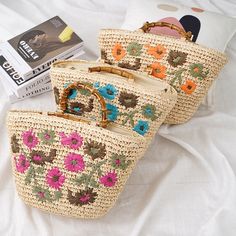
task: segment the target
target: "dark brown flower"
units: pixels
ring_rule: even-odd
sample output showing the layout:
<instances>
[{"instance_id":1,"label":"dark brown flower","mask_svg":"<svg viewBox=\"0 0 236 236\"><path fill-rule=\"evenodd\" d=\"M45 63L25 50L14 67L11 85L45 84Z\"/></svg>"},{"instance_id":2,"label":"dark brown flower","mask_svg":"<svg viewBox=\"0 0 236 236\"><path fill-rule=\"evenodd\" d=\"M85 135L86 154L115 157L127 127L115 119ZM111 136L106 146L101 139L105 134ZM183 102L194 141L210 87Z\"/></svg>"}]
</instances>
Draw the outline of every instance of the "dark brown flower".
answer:
<instances>
[{"instance_id":1,"label":"dark brown flower","mask_svg":"<svg viewBox=\"0 0 236 236\"><path fill-rule=\"evenodd\" d=\"M56 104L59 104L60 102L59 89L56 87L53 88L55 98Z\"/></svg>"},{"instance_id":2,"label":"dark brown flower","mask_svg":"<svg viewBox=\"0 0 236 236\"><path fill-rule=\"evenodd\" d=\"M119 100L120 104L126 107L127 108L133 108L137 105L138 99L137 101L138 97L139 96L133 95L135 94L125 92L121 92L120 95Z\"/></svg>"},{"instance_id":3,"label":"dark brown flower","mask_svg":"<svg viewBox=\"0 0 236 236\"><path fill-rule=\"evenodd\" d=\"M107 58L107 54L105 50L101 49L101 58L104 62L105 63L112 65L114 63L110 62L112 61Z\"/></svg>"},{"instance_id":4,"label":"dark brown flower","mask_svg":"<svg viewBox=\"0 0 236 236\"><path fill-rule=\"evenodd\" d=\"M44 165L46 161L47 162L52 163L54 159L54 158L56 155L56 149L51 149L49 154L47 157L46 154L42 151L37 151L33 150L30 154L31 159L34 164L39 165Z\"/></svg>"},{"instance_id":5,"label":"dark brown flower","mask_svg":"<svg viewBox=\"0 0 236 236\"><path fill-rule=\"evenodd\" d=\"M92 157L93 160L97 158L101 158L102 159L106 154L106 149L104 144L93 141L85 143L84 152L86 154Z\"/></svg>"},{"instance_id":6,"label":"dark brown flower","mask_svg":"<svg viewBox=\"0 0 236 236\"><path fill-rule=\"evenodd\" d=\"M79 205L81 206L93 203L95 200L97 196L97 193L92 190L94 189L90 188L87 190L81 190L78 192L74 193L70 190L68 190L68 195L67 197L70 203L70 204L78 206Z\"/></svg>"},{"instance_id":7,"label":"dark brown flower","mask_svg":"<svg viewBox=\"0 0 236 236\"><path fill-rule=\"evenodd\" d=\"M128 69L133 70L139 70L141 66L140 60L141 60L140 58L136 58L134 63L133 65L128 62L125 62L125 61L121 63L118 63L118 65L119 67Z\"/></svg>"},{"instance_id":8,"label":"dark brown flower","mask_svg":"<svg viewBox=\"0 0 236 236\"><path fill-rule=\"evenodd\" d=\"M86 106L84 106L86 105L80 102L72 102L69 107L68 111L73 114L80 116L84 114L84 112L91 112L93 109L93 103L94 99L92 97L89 101L88 105Z\"/></svg>"},{"instance_id":9,"label":"dark brown flower","mask_svg":"<svg viewBox=\"0 0 236 236\"><path fill-rule=\"evenodd\" d=\"M187 53L182 52L175 50L171 50L169 53L167 60L171 66L172 65L174 67L176 67L180 65L183 65L186 61L187 57Z\"/></svg>"},{"instance_id":10,"label":"dark brown flower","mask_svg":"<svg viewBox=\"0 0 236 236\"><path fill-rule=\"evenodd\" d=\"M17 139L15 133L11 138L11 145L12 151L13 153L17 153L21 150L20 149L18 141L20 140Z\"/></svg>"},{"instance_id":11,"label":"dark brown flower","mask_svg":"<svg viewBox=\"0 0 236 236\"><path fill-rule=\"evenodd\" d=\"M45 158L46 156L44 152L42 151L37 151L33 150L30 154L31 159L33 163L39 165L43 165L45 162Z\"/></svg>"},{"instance_id":12,"label":"dark brown flower","mask_svg":"<svg viewBox=\"0 0 236 236\"><path fill-rule=\"evenodd\" d=\"M56 149L51 149L49 155L45 157L45 162L47 162L52 163L54 159L56 156Z\"/></svg>"}]
</instances>

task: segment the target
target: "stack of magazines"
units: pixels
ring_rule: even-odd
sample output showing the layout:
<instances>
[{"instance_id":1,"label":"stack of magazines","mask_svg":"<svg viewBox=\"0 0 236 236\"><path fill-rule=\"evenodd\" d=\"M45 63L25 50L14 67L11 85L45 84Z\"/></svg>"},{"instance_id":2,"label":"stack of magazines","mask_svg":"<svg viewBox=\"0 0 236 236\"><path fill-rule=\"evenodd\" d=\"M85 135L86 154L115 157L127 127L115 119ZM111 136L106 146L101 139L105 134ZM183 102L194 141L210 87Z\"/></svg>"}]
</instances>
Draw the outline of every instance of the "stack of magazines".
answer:
<instances>
[{"instance_id":1,"label":"stack of magazines","mask_svg":"<svg viewBox=\"0 0 236 236\"><path fill-rule=\"evenodd\" d=\"M51 85L49 73L50 65L57 60L61 60L77 58L83 54L83 41L60 17L56 16L47 21L5 42L0 43L0 80L9 96L9 100L13 102L44 93L51 90Z\"/></svg>"}]
</instances>

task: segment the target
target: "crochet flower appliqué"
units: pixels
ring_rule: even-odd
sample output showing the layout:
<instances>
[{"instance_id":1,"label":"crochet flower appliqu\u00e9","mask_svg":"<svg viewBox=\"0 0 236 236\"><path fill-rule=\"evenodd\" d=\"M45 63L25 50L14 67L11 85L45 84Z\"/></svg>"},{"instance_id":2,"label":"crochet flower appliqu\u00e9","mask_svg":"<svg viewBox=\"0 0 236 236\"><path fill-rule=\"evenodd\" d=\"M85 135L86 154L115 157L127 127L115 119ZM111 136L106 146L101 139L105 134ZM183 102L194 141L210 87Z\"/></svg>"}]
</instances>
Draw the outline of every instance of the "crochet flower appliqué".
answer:
<instances>
[{"instance_id":1,"label":"crochet flower appliqu\u00e9","mask_svg":"<svg viewBox=\"0 0 236 236\"><path fill-rule=\"evenodd\" d=\"M61 144L65 146L67 146L72 149L77 149L81 147L83 143L83 139L82 136L81 136L76 132L71 133L69 136L66 136L64 132L60 132L59 134L61 137Z\"/></svg>"},{"instance_id":2,"label":"crochet flower appliqu\u00e9","mask_svg":"<svg viewBox=\"0 0 236 236\"><path fill-rule=\"evenodd\" d=\"M105 157L106 153L106 149L105 144L100 143L93 141L89 142L86 142L84 148L84 153L88 155L93 159L91 160L94 160L98 158L103 159Z\"/></svg>"},{"instance_id":3,"label":"crochet flower appliqu\u00e9","mask_svg":"<svg viewBox=\"0 0 236 236\"><path fill-rule=\"evenodd\" d=\"M65 177L63 173L58 169L60 168L55 167L51 169L50 169L47 174L46 177L46 181L48 185L52 188L59 190L61 188L65 181Z\"/></svg>"},{"instance_id":4,"label":"crochet flower appliqu\u00e9","mask_svg":"<svg viewBox=\"0 0 236 236\"><path fill-rule=\"evenodd\" d=\"M106 187L112 187L116 184L117 180L117 174L114 172L109 172L104 175L100 177L100 183L101 183Z\"/></svg>"},{"instance_id":5,"label":"crochet flower appliqu\u00e9","mask_svg":"<svg viewBox=\"0 0 236 236\"><path fill-rule=\"evenodd\" d=\"M115 105L109 104L107 102L106 106L108 114L108 119L111 121L115 121L117 118L119 112L117 107Z\"/></svg>"},{"instance_id":6,"label":"crochet flower appliqu\u00e9","mask_svg":"<svg viewBox=\"0 0 236 236\"><path fill-rule=\"evenodd\" d=\"M118 61L122 59L126 54L126 53L121 44L120 43L116 43L113 48L112 50L112 54L115 60Z\"/></svg>"},{"instance_id":7,"label":"crochet flower appliqu\u00e9","mask_svg":"<svg viewBox=\"0 0 236 236\"><path fill-rule=\"evenodd\" d=\"M39 142L38 139L35 134L32 130L28 130L30 131L26 131L22 133L23 143L30 149L34 148L38 143Z\"/></svg>"},{"instance_id":8,"label":"crochet flower appliqu\u00e9","mask_svg":"<svg viewBox=\"0 0 236 236\"><path fill-rule=\"evenodd\" d=\"M15 156L14 160L15 159L16 170L21 173L25 173L25 172L29 167L30 166L30 162L26 159L25 155L21 154L20 153L18 160Z\"/></svg>"},{"instance_id":9,"label":"crochet flower appliqu\u00e9","mask_svg":"<svg viewBox=\"0 0 236 236\"><path fill-rule=\"evenodd\" d=\"M123 91L120 93L119 100L120 104L124 106L126 107L124 108L133 108L137 105L138 101L138 96L134 95L136 94L128 93Z\"/></svg>"},{"instance_id":10,"label":"crochet flower appliqu\u00e9","mask_svg":"<svg viewBox=\"0 0 236 236\"><path fill-rule=\"evenodd\" d=\"M113 100L117 94L118 92L116 88L112 84L108 84L106 85L98 88L99 93L105 98L111 100Z\"/></svg>"},{"instance_id":11,"label":"crochet flower appliqu\u00e9","mask_svg":"<svg viewBox=\"0 0 236 236\"><path fill-rule=\"evenodd\" d=\"M146 134L149 129L149 125L147 121L139 120L137 124L134 126L133 130L137 132L138 134L142 135L142 136Z\"/></svg>"},{"instance_id":12,"label":"crochet flower appliqu\u00e9","mask_svg":"<svg viewBox=\"0 0 236 236\"><path fill-rule=\"evenodd\" d=\"M85 164L83 158L80 154L70 153L65 157L64 163L65 167L68 171L75 172L83 171L85 167Z\"/></svg>"},{"instance_id":13,"label":"crochet flower appliqu\u00e9","mask_svg":"<svg viewBox=\"0 0 236 236\"><path fill-rule=\"evenodd\" d=\"M91 188L90 188L86 190L81 190L78 192L74 193L70 190L68 190L68 195L67 197L69 201L72 205L79 206L77 205L81 206L90 204L94 202L97 196L97 193Z\"/></svg>"},{"instance_id":14,"label":"crochet flower appliqu\u00e9","mask_svg":"<svg viewBox=\"0 0 236 236\"><path fill-rule=\"evenodd\" d=\"M186 61L187 57L187 53L186 53L179 51L175 50L171 50L169 53L167 60L170 65L174 67L176 67L180 65L183 65Z\"/></svg>"},{"instance_id":15,"label":"crochet flower appliqu\u00e9","mask_svg":"<svg viewBox=\"0 0 236 236\"><path fill-rule=\"evenodd\" d=\"M38 134L39 137L42 141L42 143L47 144L52 144L54 142L55 136L55 132L51 130L44 130L43 132Z\"/></svg>"},{"instance_id":16,"label":"crochet flower appliqu\u00e9","mask_svg":"<svg viewBox=\"0 0 236 236\"><path fill-rule=\"evenodd\" d=\"M140 56L141 54L142 45L136 42L132 42L128 45L127 50L129 54L129 55L134 56Z\"/></svg>"}]
</instances>

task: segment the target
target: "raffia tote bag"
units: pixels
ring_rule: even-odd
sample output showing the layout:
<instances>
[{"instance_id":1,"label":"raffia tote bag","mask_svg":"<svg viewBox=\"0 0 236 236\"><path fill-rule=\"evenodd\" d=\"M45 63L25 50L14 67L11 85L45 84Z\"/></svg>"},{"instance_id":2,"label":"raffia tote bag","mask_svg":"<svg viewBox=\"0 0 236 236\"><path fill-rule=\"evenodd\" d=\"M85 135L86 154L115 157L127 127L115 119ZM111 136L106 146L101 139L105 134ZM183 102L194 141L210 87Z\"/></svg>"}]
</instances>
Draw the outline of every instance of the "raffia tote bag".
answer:
<instances>
[{"instance_id":1,"label":"raffia tote bag","mask_svg":"<svg viewBox=\"0 0 236 236\"><path fill-rule=\"evenodd\" d=\"M120 67L143 72L151 75L155 77L166 81L175 88L178 93L178 97L176 105L167 117L164 123L175 124L183 123L191 118L206 95L213 81L217 76L227 60L225 55L215 50L191 42L191 32L186 32L177 26L164 22L157 22L149 23L147 22L141 29L133 32L125 30L105 29L100 31L99 41L102 61L112 65L116 65ZM181 40L170 36L156 35L148 33L152 27L168 27L180 33Z\"/></svg>"},{"instance_id":2,"label":"raffia tote bag","mask_svg":"<svg viewBox=\"0 0 236 236\"><path fill-rule=\"evenodd\" d=\"M151 78L147 79L145 75L140 75L134 72L132 73L126 70L116 67L112 67L106 64L96 62L74 61L62 61L57 62L52 65L50 73L54 90L56 101L58 105L58 111L62 112L61 100L64 88L77 81L81 81L90 85L97 89L101 96L105 99L108 112L108 120L126 127L130 130L134 131L143 136L147 139L147 145L153 137L169 112L173 107L177 98L177 93L171 86L164 81ZM71 90L68 99L68 105L65 112L73 114L77 116L83 116L88 118L99 119L100 114L98 110L97 100L94 100L91 96L88 101L89 94L85 91L76 92L78 91Z\"/></svg>"},{"instance_id":3,"label":"raffia tote bag","mask_svg":"<svg viewBox=\"0 0 236 236\"><path fill-rule=\"evenodd\" d=\"M61 105L66 109L67 99L70 89L80 89L87 90L96 97L101 105L102 116L102 120L99 124L87 121L67 114L59 113L48 113L24 111L10 111L8 117L8 128L11 141L12 157L12 166L18 193L25 203L32 206L49 212L66 216L82 218L95 218L106 214L116 201L134 167L144 151L144 138L133 132L128 131L124 128L113 124L107 125L107 114L105 102L101 95L91 87L81 83L77 83L70 86L64 90L61 101Z\"/></svg>"}]
</instances>

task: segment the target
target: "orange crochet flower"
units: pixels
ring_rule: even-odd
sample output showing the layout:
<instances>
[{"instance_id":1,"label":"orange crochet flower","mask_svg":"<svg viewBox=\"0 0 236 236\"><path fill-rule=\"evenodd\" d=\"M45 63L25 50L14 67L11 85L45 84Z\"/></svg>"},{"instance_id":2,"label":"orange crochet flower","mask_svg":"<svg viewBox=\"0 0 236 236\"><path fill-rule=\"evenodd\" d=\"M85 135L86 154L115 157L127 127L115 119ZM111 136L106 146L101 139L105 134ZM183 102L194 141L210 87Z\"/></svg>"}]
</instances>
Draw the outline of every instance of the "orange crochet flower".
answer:
<instances>
[{"instance_id":1,"label":"orange crochet flower","mask_svg":"<svg viewBox=\"0 0 236 236\"><path fill-rule=\"evenodd\" d=\"M190 80L186 80L185 84L182 85L181 88L186 94L192 94L196 88L197 84L196 86L196 82L195 84L194 82Z\"/></svg>"},{"instance_id":2,"label":"orange crochet flower","mask_svg":"<svg viewBox=\"0 0 236 236\"><path fill-rule=\"evenodd\" d=\"M158 78L163 79L166 77L166 68L165 66L160 64L161 63L153 63L151 66L151 75L152 75Z\"/></svg>"},{"instance_id":3,"label":"orange crochet flower","mask_svg":"<svg viewBox=\"0 0 236 236\"><path fill-rule=\"evenodd\" d=\"M153 56L157 59L159 59L163 58L164 54L166 53L166 49L165 47L161 45L157 45L156 47L151 47L153 46L145 45L148 47L147 51L148 49L148 54L152 55Z\"/></svg>"},{"instance_id":4,"label":"orange crochet flower","mask_svg":"<svg viewBox=\"0 0 236 236\"><path fill-rule=\"evenodd\" d=\"M126 53L121 44L117 43L116 43L112 50L112 54L116 61L118 61L122 59L125 55Z\"/></svg>"}]
</instances>

